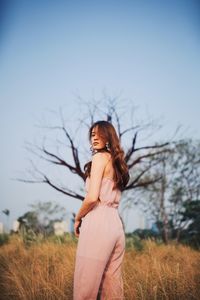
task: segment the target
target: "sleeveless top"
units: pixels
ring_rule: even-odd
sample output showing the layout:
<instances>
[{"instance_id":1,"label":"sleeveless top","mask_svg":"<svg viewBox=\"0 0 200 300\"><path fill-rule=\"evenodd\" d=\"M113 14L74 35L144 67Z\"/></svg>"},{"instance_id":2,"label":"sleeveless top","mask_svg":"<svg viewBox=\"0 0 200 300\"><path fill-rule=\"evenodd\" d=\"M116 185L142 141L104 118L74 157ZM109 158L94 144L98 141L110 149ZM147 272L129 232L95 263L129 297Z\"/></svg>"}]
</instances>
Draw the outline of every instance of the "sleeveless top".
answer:
<instances>
[{"instance_id":1,"label":"sleeveless top","mask_svg":"<svg viewBox=\"0 0 200 300\"><path fill-rule=\"evenodd\" d=\"M118 208L121 196L121 191L118 189L113 189L114 184L114 180L108 177L103 177L101 183L99 197L100 203L99 201L98 205L106 205L110 207L117 208ZM90 179L88 176L86 179L85 186L86 192L88 192Z\"/></svg>"}]
</instances>

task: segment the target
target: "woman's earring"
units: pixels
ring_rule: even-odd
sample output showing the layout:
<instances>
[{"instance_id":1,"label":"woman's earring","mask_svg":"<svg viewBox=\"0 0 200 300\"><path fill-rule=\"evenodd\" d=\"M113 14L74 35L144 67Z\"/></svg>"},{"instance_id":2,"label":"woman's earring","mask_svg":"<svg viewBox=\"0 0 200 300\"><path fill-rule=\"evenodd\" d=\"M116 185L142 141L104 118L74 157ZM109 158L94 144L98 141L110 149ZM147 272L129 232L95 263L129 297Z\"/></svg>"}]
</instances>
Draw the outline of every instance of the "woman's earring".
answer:
<instances>
[{"instance_id":1,"label":"woman's earring","mask_svg":"<svg viewBox=\"0 0 200 300\"><path fill-rule=\"evenodd\" d=\"M90 150L93 156L95 150L92 146L91 144L90 149Z\"/></svg>"},{"instance_id":2,"label":"woman's earring","mask_svg":"<svg viewBox=\"0 0 200 300\"><path fill-rule=\"evenodd\" d=\"M108 142L106 142L106 148L109 152L110 150L110 146Z\"/></svg>"},{"instance_id":3,"label":"woman's earring","mask_svg":"<svg viewBox=\"0 0 200 300\"><path fill-rule=\"evenodd\" d=\"M92 151L92 155L93 155L98 152L98 150L93 148L91 144L90 149L91 153Z\"/></svg>"}]
</instances>

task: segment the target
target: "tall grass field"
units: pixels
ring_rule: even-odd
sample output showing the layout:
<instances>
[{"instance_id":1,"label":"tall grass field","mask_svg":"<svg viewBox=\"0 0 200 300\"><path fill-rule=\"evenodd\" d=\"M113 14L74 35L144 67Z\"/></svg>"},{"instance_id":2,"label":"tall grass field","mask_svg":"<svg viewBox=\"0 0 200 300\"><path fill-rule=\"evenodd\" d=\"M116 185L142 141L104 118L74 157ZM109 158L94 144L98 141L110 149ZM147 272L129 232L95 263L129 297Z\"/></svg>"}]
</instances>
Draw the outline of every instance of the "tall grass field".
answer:
<instances>
[{"instance_id":1,"label":"tall grass field","mask_svg":"<svg viewBox=\"0 0 200 300\"><path fill-rule=\"evenodd\" d=\"M48 240L26 244L20 236L14 236L9 239L9 242L0 247L0 299L5 300L9 299L22 300L51 300L55 299L62 300L72 300L73 286L73 277L77 240L73 239L64 242L52 240ZM143 241L142 250L138 250L133 247L127 247L123 264L124 295L126 300L140 299L143 300L160 300L164 299L173 300L177 299L184 300L200 299L200 252L187 246L172 244L168 245L158 244L151 240Z\"/></svg>"}]
</instances>

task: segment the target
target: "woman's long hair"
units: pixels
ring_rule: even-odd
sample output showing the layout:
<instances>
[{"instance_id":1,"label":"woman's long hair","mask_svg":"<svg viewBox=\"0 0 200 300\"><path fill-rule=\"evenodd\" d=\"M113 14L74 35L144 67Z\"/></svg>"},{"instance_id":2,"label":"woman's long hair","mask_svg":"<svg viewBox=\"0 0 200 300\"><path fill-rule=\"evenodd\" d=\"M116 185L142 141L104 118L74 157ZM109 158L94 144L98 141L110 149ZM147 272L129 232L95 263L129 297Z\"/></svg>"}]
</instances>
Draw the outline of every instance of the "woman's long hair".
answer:
<instances>
[{"instance_id":1,"label":"woman's long hair","mask_svg":"<svg viewBox=\"0 0 200 300\"><path fill-rule=\"evenodd\" d=\"M122 191L124 189L128 182L130 177L128 167L125 161L125 155L123 150L121 146L120 147L120 142L114 127L110 122L106 121L96 121L98 122L93 123L90 129L89 130L89 141L91 141L92 131L96 127L98 132L99 137L106 143L107 141L109 144L110 151L109 151L111 155L112 163L114 170L114 188L118 188ZM91 161L87 162L84 167L85 175L85 179L88 175L90 178L91 165ZM102 150L106 151L106 148Z\"/></svg>"}]
</instances>

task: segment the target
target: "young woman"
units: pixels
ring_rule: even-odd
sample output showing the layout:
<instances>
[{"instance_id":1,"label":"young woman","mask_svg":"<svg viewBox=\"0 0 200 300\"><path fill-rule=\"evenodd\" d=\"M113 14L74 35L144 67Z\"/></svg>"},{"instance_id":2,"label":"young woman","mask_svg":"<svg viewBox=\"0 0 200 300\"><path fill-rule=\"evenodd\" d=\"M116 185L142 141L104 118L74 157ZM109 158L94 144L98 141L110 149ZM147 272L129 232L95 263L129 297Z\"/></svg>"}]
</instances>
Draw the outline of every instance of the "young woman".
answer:
<instances>
[{"instance_id":1,"label":"young woman","mask_svg":"<svg viewBox=\"0 0 200 300\"><path fill-rule=\"evenodd\" d=\"M106 121L98 121L92 125L89 131L89 138L93 152L92 161L88 162L84 167L86 182L85 186L86 190L86 195L78 214L76 215L74 227L75 234L79 239L76 254L74 277L73 296L73 300L96 300L98 295L101 299L123 299L123 283L121 271L121 267L125 250L125 235L123 226L118 211L118 207L122 191L129 181L129 174L127 165L124 159L124 152L121 147L116 131L112 124Z\"/></svg>"}]
</instances>

